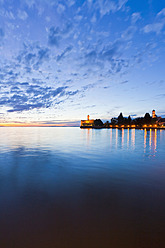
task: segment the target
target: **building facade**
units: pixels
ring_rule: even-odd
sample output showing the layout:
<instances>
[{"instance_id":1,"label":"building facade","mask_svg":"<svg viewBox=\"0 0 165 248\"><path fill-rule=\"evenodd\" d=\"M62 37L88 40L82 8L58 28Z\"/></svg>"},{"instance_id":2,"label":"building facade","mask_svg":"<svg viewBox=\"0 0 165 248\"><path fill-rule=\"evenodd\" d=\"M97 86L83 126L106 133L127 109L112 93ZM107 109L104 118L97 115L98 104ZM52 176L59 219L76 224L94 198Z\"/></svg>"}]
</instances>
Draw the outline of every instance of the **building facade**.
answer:
<instances>
[{"instance_id":1,"label":"building facade","mask_svg":"<svg viewBox=\"0 0 165 248\"><path fill-rule=\"evenodd\" d=\"M81 128L85 127L89 127L90 128L94 127L94 119L91 119L91 121L88 114L87 119L88 120L81 120L81 127L80 125Z\"/></svg>"}]
</instances>

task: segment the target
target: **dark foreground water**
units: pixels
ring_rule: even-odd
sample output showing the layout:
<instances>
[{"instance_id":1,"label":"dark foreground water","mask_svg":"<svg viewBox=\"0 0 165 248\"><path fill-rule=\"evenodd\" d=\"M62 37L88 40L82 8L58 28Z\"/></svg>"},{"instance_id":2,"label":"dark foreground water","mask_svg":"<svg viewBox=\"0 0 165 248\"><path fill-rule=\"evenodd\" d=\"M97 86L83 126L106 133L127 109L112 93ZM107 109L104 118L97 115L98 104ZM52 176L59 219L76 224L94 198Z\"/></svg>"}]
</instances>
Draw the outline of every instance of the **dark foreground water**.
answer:
<instances>
[{"instance_id":1,"label":"dark foreground water","mask_svg":"<svg viewBox=\"0 0 165 248\"><path fill-rule=\"evenodd\" d=\"M78 128L43 128L0 128L0 244L0 248L84 248L88 247L99 248L158 248L165 247L165 130L117 130L113 129L91 130L82 130Z\"/></svg>"}]
</instances>

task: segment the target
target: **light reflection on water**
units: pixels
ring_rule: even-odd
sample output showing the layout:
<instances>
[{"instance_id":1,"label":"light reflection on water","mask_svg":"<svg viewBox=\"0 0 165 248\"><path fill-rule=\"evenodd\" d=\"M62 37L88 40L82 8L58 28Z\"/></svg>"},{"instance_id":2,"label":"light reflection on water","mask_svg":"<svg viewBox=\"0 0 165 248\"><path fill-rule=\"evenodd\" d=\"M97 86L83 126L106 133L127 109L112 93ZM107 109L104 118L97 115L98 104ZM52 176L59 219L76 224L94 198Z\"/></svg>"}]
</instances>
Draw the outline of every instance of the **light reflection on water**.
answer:
<instances>
[{"instance_id":1,"label":"light reflection on water","mask_svg":"<svg viewBox=\"0 0 165 248\"><path fill-rule=\"evenodd\" d=\"M67 247L111 247L115 248L126 247L151 247L164 247L165 201L164 197L165 191L165 130L108 129L97 130L73 128L0 128L0 135L1 140L0 149L0 247L18 247L38 247L42 248Z\"/></svg>"}]
</instances>

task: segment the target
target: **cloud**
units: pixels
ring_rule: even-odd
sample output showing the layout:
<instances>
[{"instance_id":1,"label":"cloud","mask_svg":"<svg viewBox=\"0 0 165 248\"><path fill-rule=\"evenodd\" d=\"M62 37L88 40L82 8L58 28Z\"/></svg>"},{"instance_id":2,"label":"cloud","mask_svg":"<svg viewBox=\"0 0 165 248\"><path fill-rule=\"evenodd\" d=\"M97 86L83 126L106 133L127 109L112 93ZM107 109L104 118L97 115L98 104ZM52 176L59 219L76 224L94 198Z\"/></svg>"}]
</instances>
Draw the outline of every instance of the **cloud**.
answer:
<instances>
[{"instance_id":1,"label":"cloud","mask_svg":"<svg viewBox=\"0 0 165 248\"><path fill-rule=\"evenodd\" d=\"M46 61L48 61L50 53L50 50L46 47L42 47L35 44L29 45L24 44L24 48L23 49L17 57L17 60L20 64L25 66L26 72L31 72L31 69L38 70L40 65L41 65Z\"/></svg>"},{"instance_id":2,"label":"cloud","mask_svg":"<svg viewBox=\"0 0 165 248\"><path fill-rule=\"evenodd\" d=\"M136 12L132 14L131 19L132 24L134 24L139 20L141 19L141 14L138 12Z\"/></svg>"},{"instance_id":3,"label":"cloud","mask_svg":"<svg viewBox=\"0 0 165 248\"><path fill-rule=\"evenodd\" d=\"M117 40L112 43L108 45L103 47L102 50L99 50L99 47L96 47L96 48L92 50L87 52L84 56L84 66L89 68L92 70L98 68L99 71L98 72L100 75L100 69L102 69L102 75L106 76L105 74L106 68L108 74L113 74L118 73L125 68L128 67L128 59L127 61L124 57L123 59L122 56L121 50L123 46L123 42L121 40Z\"/></svg>"},{"instance_id":4,"label":"cloud","mask_svg":"<svg viewBox=\"0 0 165 248\"><path fill-rule=\"evenodd\" d=\"M120 82L120 84L127 84L128 82L128 80L127 80Z\"/></svg>"},{"instance_id":5,"label":"cloud","mask_svg":"<svg viewBox=\"0 0 165 248\"><path fill-rule=\"evenodd\" d=\"M28 111L34 109L44 108L48 108L55 105L58 105L64 102L69 98L67 97L71 97L79 93L78 89L74 91L68 90L68 86L55 88L46 86L47 87L42 87L38 85L27 85L26 83L26 88L20 90L20 87L16 86L11 87L11 91L9 92L4 92L5 96L2 95L1 99L0 100L0 106L5 106L9 108L6 112L17 112Z\"/></svg>"},{"instance_id":6,"label":"cloud","mask_svg":"<svg viewBox=\"0 0 165 248\"><path fill-rule=\"evenodd\" d=\"M58 54L56 61L57 59L57 62L61 60L69 54L73 48L72 46L68 46L59 56Z\"/></svg>"},{"instance_id":7,"label":"cloud","mask_svg":"<svg viewBox=\"0 0 165 248\"><path fill-rule=\"evenodd\" d=\"M156 95L157 98L164 98L165 97L165 93L160 94Z\"/></svg>"},{"instance_id":8,"label":"cloud","mask_svg":"<svg viewBox=\"0 0 165 248\"><path fill-rule=\"evenodd\" d=\"M18 13L18 18L20 18L22 20L26 20L28 16L27 12L25 11L23 11L19 10Z\"/></svg>"},{"instance_id":9,"label":"cloud","mask_svg":"<svg viewBox=\"0 0 165 248\"><path fill-rule=\"evenodd\" d=\"M48 41L49 45L56 46L58 47L59 45L59 43L62 38L61 36L59 27L51 27L49 31Z\"/></svg>"},{"instance_id":10,"label":"cloud","mask_svg":"<svg viewBox=\"0 0 165 248\"><path fill-rule=\"evenodd\" d=\"M69 22L63 27L65 28L61 29L59 27L55 27L53 26L49 29L48 38L48 43L49 45L58 47L60 43L60 41L64 39L65 37L66 39L72 30L73 28L73 26L71 22Z\"/></svg>"},{"instance_id":11,"label":"cloud","mask_svg":"<svg viewBox=\"0 0 165 248\"><path fill-rule=\"evenodd\" d=\"M72 96L77 94L78 92L79 94L79 90L75 90L77 91L70 91L66 92L66 95Z\"/></svg>"},{"instance_id":12,"label":"cloud","mask_svg":"<svg viewBox=\"0 0 165 248\"><path fill-rule=\"evenodd\" d=\"M17 92L21 93L22 92L19 87L15 86L13 86L12 88L11 86L10 93L19 93Z\"/></svg>"},{"instance_id":13,"label":"cloud","mask_svg":"<svg viewBox=\"0 0 165 248\"><path fill-rule=\"evenodd\" d=\"M60 14L64 12L66 8L63 4L59 3L57 7L57 12Z\"/></svg>"},{"instance_id":14,"label":"cloud","mask_svg":"<svg viewBox=\"0 0 165 248\"><path fill-rule=\"evenodd\" d=\"M55 82L47 82L51 80L43 81L34 76L34 72L27 77L27 81L24 81L26 74L24 74L27 66L32 69L38 62L38 64L42 63L49 58L49 49L41 47L37 45L24 45L24 48L21 52L17 58L18 68L16 63L5 64L5 66L0 68L0 87L1 91L0 92L1 96L0 101L0 106L7 110L8 113L17 112L30 111L34 109L49 108L53 106L60 105L69 99L80 93L78 89L71 90L68 85L56 87ZM71 48L70 46L63 52L67 53ZM19 72L18 74L17 69Z\"/></svg>"},{"instance_id":15,"label":"cloud","mask_svg":"<svg viewBox=\"0 0 165 248\"><path fill-rule=\"evenodd\" d=\"M13 109L8 110L7 112L19 112L26 111L34 109L37 109L43 107L43 104L42 103L38 103L36 104L22 104L24 105L18 104L14 105Z\"/></svg>"},{"instance_id":16,"label":"cloud","mask_svg":"<svg viewBox=\"0 0 165 248\"><path fill-rule=\"evenodd\" d=\"M96 23L97 20L96 15L95 13L91 19L91 22L94 23Z\"/></svg>"},{"instance_id":17,"label":"cloud","mask_svg":"<svg viewBox=\"0 0 165 248\"><path fill-rule=\"evenodd\" d=\"M158 17L161 16L165 16L165 8L163 8L157 15Z\"/></svg>"},{"instance_id":18,"label":"cloud","mask_svg":"<svg viewBox=\"0 0 165 248\"><path fill-rule=\"evenodd\" d=\"M125 40L130 40L134 37L133 36L137 29L135 26L130 26L123 32L121 37Z\"/></svg>"},{"instance_id":19,"label":"cloud","mask_svg":"<svg viewBox=\"0 0 165 248\"><path fill-rule=\"evenodd\" d=\"M129 0L120 0L116 1L102 0L97 0L95 4L97 10L98 8L101 16L102 18L105 15L110 13L110 12L114 13L122 9L128 1Z\"/></svg>"},{"instance_id":20,"label":"cloud","mask_svg":"<svg viewBox=\"0 0 165 248\"><path fill-rule=\"evenodd\" d=\"M34 7L35 3L35 0L25 0L26 5L30 8Z\"/></svg>"},{"instance_id":21,"label":"cloud","mask_svg":"<svg viewBox=\"0 0 165 248\"><path fill-rule=\"evenodd\" d=\"M83 91L88 91L88 90L93 88L97 85L94 83L92 84L88 84L82 87L82 91L85 92Z\"/></svg>"},{"instance_id":22,"label":"cloud","mask_svg":"<svg viewBox=\"0 0 165 248\"><path fill-rule=\"evenodd\" d=\"M158 22L151 24L146 25L143 29L142 29L144 33L146 33L155 32L157 35L160 34L165 25L165 23L163 20L162 22Z\"/></svg>"},{"instance_id":23,"label":"cloud","mask_svg":"<svg viewBox=\"0 0 165 248\"><path fill-rule=\"evenodd\" d=\"M0 15L5 18L7 18L11 20L15 20L15 17L13 12L8 10L2 9L0 11Z\"/></svg>"},{"instance_id":24,"label":"cloud","mask_svg":"<svg viewBox=\"0 0 165 248\"><path fill-rule=\"evenodd\" d=\"M37 53L38 57L38 62L36 63L41 64L44 62L42 61L44 61L48 59L49 59L49 49L47 48L39 48L38 51L38 55Z\"/></svg>"},{"instance_id":25,"label":"cloud","mask_svg":"<svg viewBox=\"0 0 165 248\"><path fill-rule=\"evenodd\" d=\"M161 10L157 15L153 23L148 24L142 28L142 31L145 33L156 33L158 35L161 33L165 25L165 17L164 19L165 13L165 8Z\"/></svg>"},{"instance_id":26,"label":"cloud","mask_svg":"<svg viewBox=\"0 0 165 248\"><path fill-rule=\"evenodd\" d=\"M67 0L67 3L69 7L73 6L75 4L75 0Z\"/></svg>"}]
</instances>

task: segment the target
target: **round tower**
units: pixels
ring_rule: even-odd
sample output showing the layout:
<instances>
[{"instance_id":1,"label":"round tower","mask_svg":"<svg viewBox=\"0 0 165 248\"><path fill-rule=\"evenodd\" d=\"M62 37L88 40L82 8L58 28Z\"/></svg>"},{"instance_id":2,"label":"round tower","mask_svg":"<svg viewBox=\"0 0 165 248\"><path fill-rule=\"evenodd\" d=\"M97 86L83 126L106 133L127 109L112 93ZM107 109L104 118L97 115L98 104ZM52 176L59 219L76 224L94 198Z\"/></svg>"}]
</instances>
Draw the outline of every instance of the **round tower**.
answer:
<instances>
[{"instance_id":1,"label":"round tower","mask_svg":"<svg viewBox=\"0 0 165 248\"><path fill-rule=\"evenodd\" d=\"M156 118L155 110L152 110L152 118Z\"/></svg>"},{"instance_id":2,"label":"round tower","mask_svg":"<svg viewBox=\"0 0 165 248\"><path fill-rule=\"evenodd\" d=\"M89 122L89 115L87 115L87 119Z\"/></svg>"}]
</instances>

